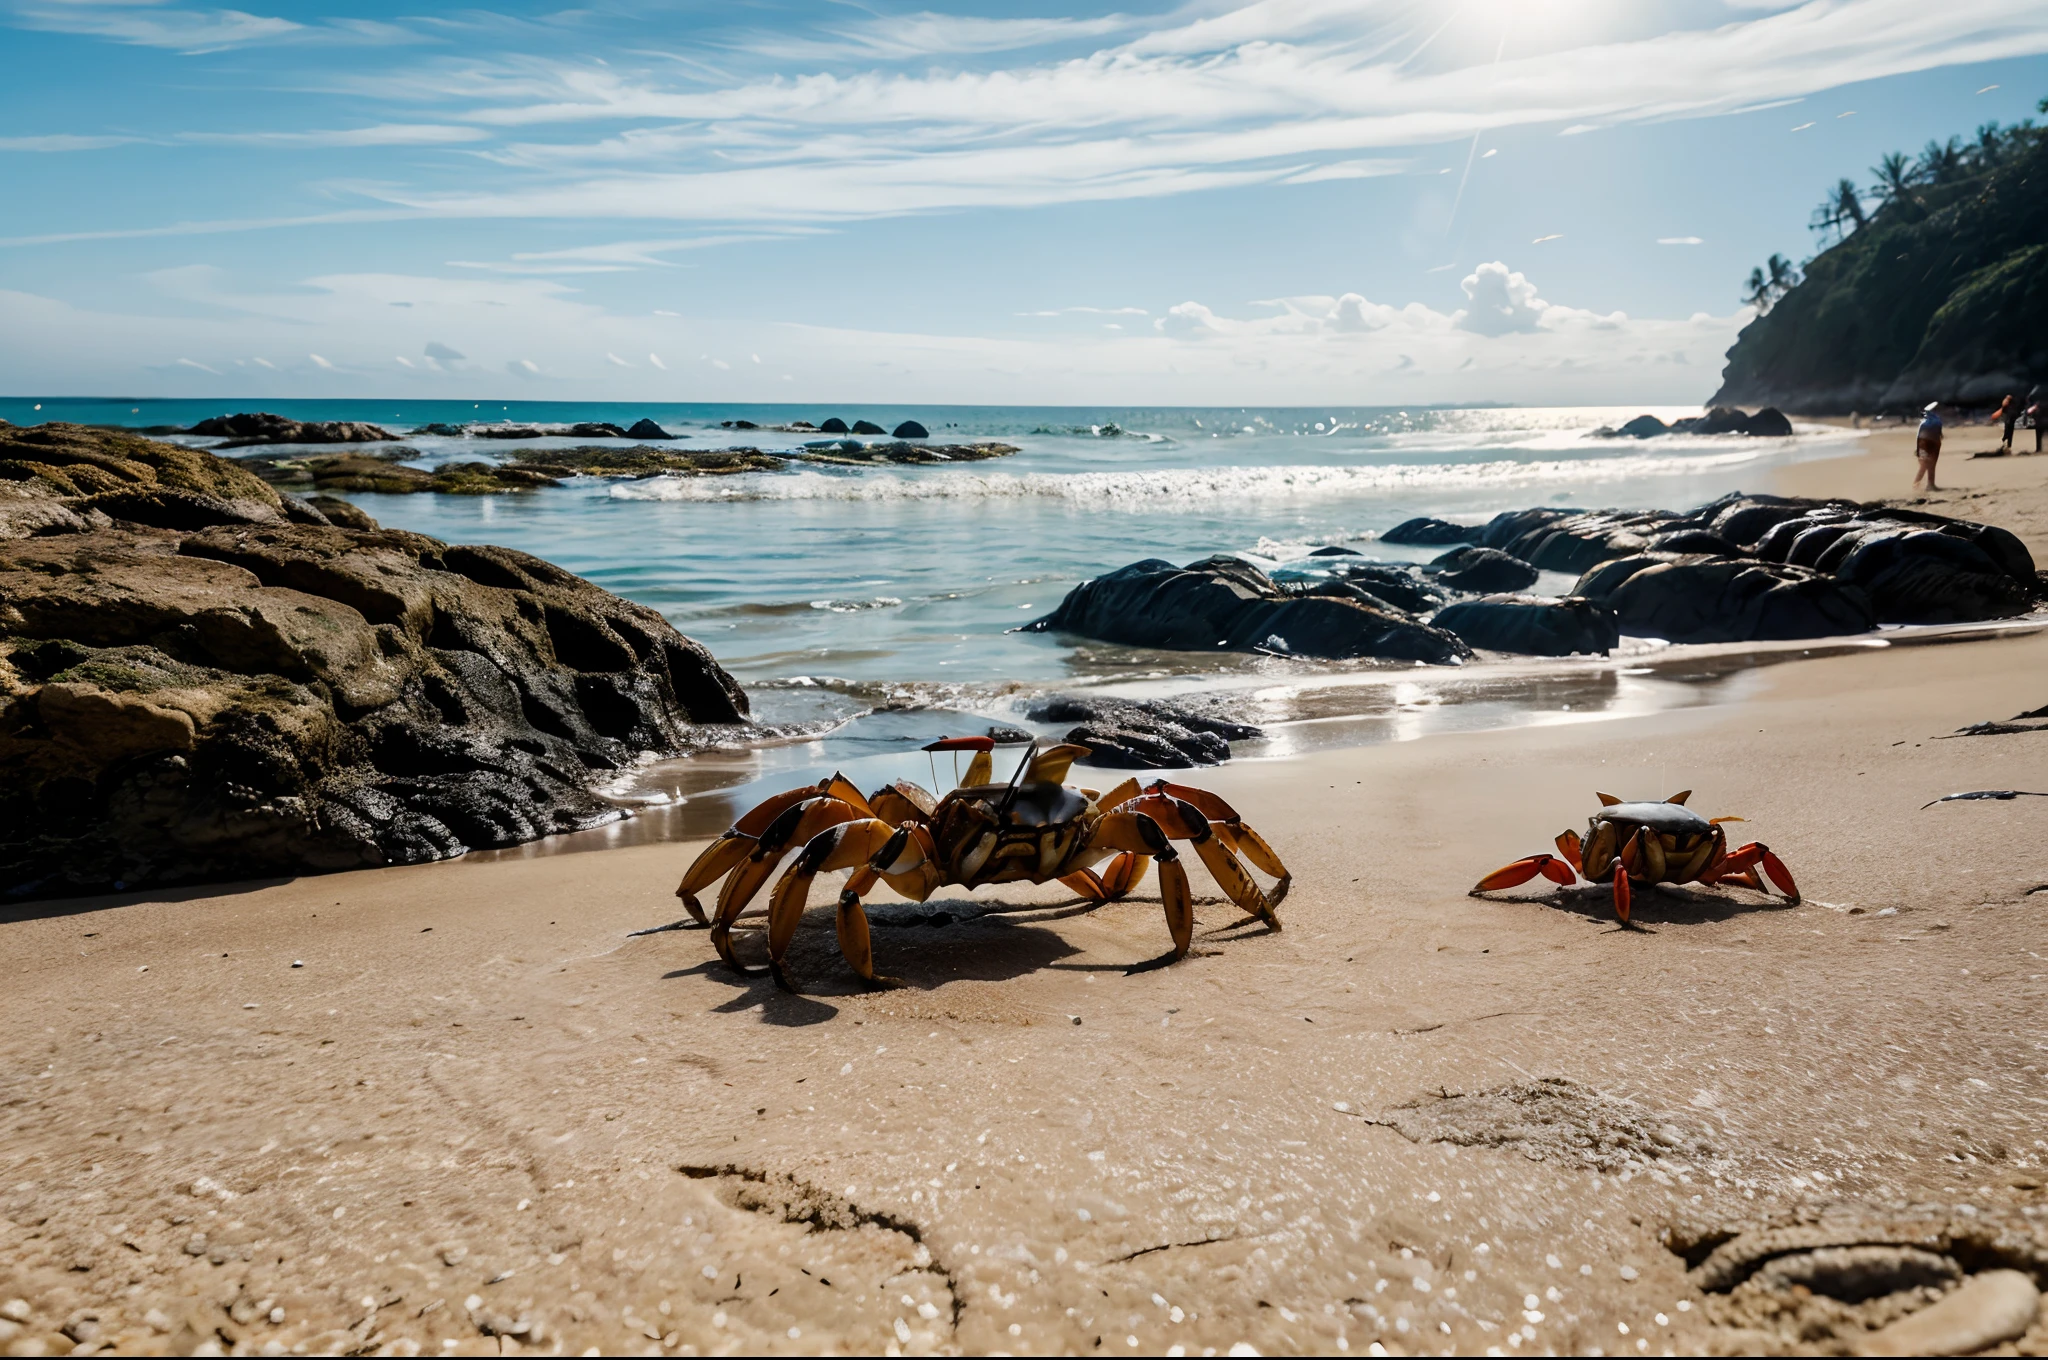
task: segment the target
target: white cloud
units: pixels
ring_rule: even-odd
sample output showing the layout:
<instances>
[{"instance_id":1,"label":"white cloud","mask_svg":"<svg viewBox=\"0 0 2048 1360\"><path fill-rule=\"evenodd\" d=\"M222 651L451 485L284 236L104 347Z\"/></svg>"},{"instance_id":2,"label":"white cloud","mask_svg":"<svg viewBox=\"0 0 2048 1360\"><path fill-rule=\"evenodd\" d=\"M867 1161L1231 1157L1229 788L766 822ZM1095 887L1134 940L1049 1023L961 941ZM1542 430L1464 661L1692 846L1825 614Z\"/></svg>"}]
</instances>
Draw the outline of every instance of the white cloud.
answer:
<instances>
[{"instance_id":1,"label":"white cloud","mask_svg":"<svg viewBox=\"0 0 2048 1360\"><path fill-rule=\"evenodd\" d=\"M1199 337L1212 334L1222 329L1218 319L1209 307L1194 301L1187 301L1170 307L1165 315L1154 322L1155 329L1165 335L1181 337Z\"/></svg>"},{"instance_id":2,"label":"white cloud","mask_svg":"<svg viewBox=\"0 0 2048 1360\"><path fill-rule=\"evenodd\" d=\"M403 356L394 356L396 362L404 368L411 369L415 367L411 360Z\"/></svg>"},{"instance_id":3,"label":"white cloud","mask_svg":"<svg viewBox=\"0 0 2048 1360\"><path fill-rule=\"evenodd\" d=\"M766 35L745 41L744 48L763 55L802 60L891 59L1008 51L1107 35L1131 26L1134 21L1118 14L1095 19L1049 18L995 19L947 15L927 12L904 15L878 15L865 23L829 28L825 39L792 38L781 35Z\"/></svg>"},{"instance_id":4,"label":"white cloud","mask_svg":"<svg viewBox=\"0 0 2048 1360\"><path fill-rule=\"evenodd\" d=\"M1657 244L1671 246L1695 246L1703 244L1703 238L1695 236L1684 236L1676 237L1657 238Z\"/></svg>"},{"instance_id":5,"label":"white cloud","mask_svg":"<svg viewBox=\"0 0 2048 1360\"><path fill-rule=\"evenodd\" d=\"M180 358L175 361L177 365L194 369L218 376L219 371L189 358Z\"/></svg>"},{"instance_id":6,"label":"white cloud","mask_svg":"<svg viewBox=\"0 0 2048 1360\"><path fill-rule=\"evenodd\" d=\"M1483 264L1459 281L1458 285L1473 304L1455 315L1458 327L1478 335L1505 335L1518 331L1534 331L1551 304L1536 296L1536 285L1495 259L1491 264Z\"/></svg>"},{"instance_id":7,"label":"white cloud","mask_svg":"<svg viewBox=\"0 0 2048 1360\"><path fill-rule=\"evenodd\" d=\"M1384 328L1389 322L1393 309L1374 305L1362 296L1352 291L1339 297L1329 315L1329 324L1333 330L1348 333L1368 332Z\"/></svg>"},{"instance_id":8,"label":"white cloud","mask_svg":"<svg viewBox=\"0 0 2048 1360\"><path fill-rule=\"evenodd\" d=\"M614 353L607 352L605 357L612 365L622 368L631 368L635 366L623 359Z\"/></svg>"},{"instance_id":9,"label":"white cloud","mask_svg":"<svg viewBox=\"0 0 2048 1360\"><path fill-rule=\"evenodd\" d=\"M308 358L318 367L325 370L333 370L336 366L329 360L317 353L309 353Z\"/></svg>"},{"instance_id":10,"label":"white cloud","mask_svg":"<svg viewBox=\"0 0 2048 1360\"><path fill-rule=\"evenodd\" d=\"M654 368L665 371L667 367L658 354L651 352L648 355L648 361Z\"/></svg>"},{"instance_id":11,"label":"white cloud","mask_svg":"<svg viewBox=\"0 0 2048 1360\"><path fill-rule=\"evenodd\" d=\"M21 27L99 37L125 44L162 48L188 53L202 53L280 39L301 31L304 26L283 18L254 15L231 9L196 11L63 2L58 3L22 6L14 10L14 20Z\"/></svg>"}]
</instances>

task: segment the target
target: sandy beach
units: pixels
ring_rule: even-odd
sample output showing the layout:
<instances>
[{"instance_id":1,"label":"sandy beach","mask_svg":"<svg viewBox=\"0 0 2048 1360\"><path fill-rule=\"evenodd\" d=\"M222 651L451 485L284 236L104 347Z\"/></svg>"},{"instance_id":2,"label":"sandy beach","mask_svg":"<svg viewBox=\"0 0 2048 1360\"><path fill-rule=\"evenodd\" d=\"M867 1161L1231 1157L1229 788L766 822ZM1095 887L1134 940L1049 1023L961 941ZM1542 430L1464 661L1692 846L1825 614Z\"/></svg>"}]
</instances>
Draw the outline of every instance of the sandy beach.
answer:
<instances>
[{"instance_id":1,"label":"sandy beach","mask_svg":"<svg viewBox=\"0 0 2048 1360\"><path fill-rule=\"evenodd\" d=\"M679 915L672 892L696 845L470 862L5 909L0 937L11 980L0 1002L0 1350L53 1355L83 1344L134 1353L1105 1353L1486 1352L1649 1354L1833 1348L1824 1300L1703 1291L1688 1269L1728 1234L1828 1210L1852 1241L1894 1241L1901 1221L2003 1237L1976 1265L2048 1260L2047 797L1923 804L1955 790L2048 789L2048 736L1946 736L2048 704L2048 634L1994 627L1960 640L1797 651L1746 675L1732 701L1640 718L1573 720L1226 766L1200 778L1264 832L1295 873L1281 934L1247 926L1197 870L1197 950L1178 966L1129 974L1168 942L1155 891L1089 912L1058 888L875 903L877 961L904 989L859 992L817 908L791 951L802 997L724 971L700 931L626 936ZM1634 929L1618 929L1603 893L1466 895L1476 877L1585 821L1597 791L1654 799L1682 790L1785 858L1807 897L1794 908L1740 888L1640 893ZM1996 434L1955 429L1929 509L2008 526L2048 562L2048 458L1968 459ZM1897 499L1911 477L1910 433L1883 431L1855 456L1792 466L1762 490ZM2037 1321L2016 1350L2048 1352L2048 1322Z\"/></svg>"}]
</instances>

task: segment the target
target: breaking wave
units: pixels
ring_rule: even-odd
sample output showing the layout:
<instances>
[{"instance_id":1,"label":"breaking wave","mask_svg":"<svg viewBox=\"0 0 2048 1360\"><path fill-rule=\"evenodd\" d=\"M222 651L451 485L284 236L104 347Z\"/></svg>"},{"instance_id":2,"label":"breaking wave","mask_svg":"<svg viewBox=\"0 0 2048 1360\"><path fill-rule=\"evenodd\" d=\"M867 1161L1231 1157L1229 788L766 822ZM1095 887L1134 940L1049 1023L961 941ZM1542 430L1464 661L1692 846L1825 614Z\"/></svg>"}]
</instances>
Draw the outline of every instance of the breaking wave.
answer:
<instances>
[{"instance_id":1,"label":"breaking wave","mask_svg":"<svg viewBox=\"0 0 2048 1360\"><path fill-rule=\"evenodd\" d=\"M1370 492L1415 489L1493 489L1545 483L1584 484L1715 472L1783 453L1780 441L1756 441L1738 449L1574 459L1382 464L1369 466L1293 465L1024 474L954 470L916 474L877 472L838 475L811 471L754 473L720 477L662 476L614 486L609 495L620 500L702 502L815 501L882 502L965 500L1041 500L1116 508L1169 509L1231 501L1324 500Z\"/></svg>"}]
</instances>

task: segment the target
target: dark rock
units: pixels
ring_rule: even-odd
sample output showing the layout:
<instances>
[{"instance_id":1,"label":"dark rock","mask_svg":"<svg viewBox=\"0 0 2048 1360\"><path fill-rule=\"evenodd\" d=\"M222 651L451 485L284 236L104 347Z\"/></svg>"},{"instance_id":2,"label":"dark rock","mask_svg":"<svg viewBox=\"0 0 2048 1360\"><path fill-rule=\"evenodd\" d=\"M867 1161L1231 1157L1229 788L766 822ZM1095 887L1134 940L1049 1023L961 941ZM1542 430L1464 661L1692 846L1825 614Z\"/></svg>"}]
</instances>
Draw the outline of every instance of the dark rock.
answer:
<instances>
[{"instance_id":1,"label":"dark rock","mask_svg":"<svg viewBox=\"0 0 2048 1360\"><path fill-rule=\"evenodd\" d=\"M466 432L469 437L502 440L523 440L547 437L549 432L537 426L506 424L478 424L468 427Z\"/></svg>"},{"instance_id":2,"label":"dark rock","mask_svg":"<svg viewBox=\"0 0 2048 1360\"><path fill-rule=\"evenodd\" d=\"M2000 566L1978 543L1937 530L1902 527L1861 535L1834 571L1839 578L1861 588L1871 601L1880 623L1939 623L1980 621L2026 614L2033 606L2034 592Z\"/></svg>"},{"instance_id":3,"label":"dark rock","mask_svg":"<svg viewBox=\"0 0 2048 1360\"><path fill-rule=\"evenodd\" d=\"M1603 561L1645 550L1656 533L1670 531L1677 517L1663 511L1629 512L1610 510L1587 512L1559 512L1548 508L1503 514L1489 524L1481 541L1484 546L1496 548L1541 569L1579 574Z\"/></svg>"},{"instance_id":4,"label":"dark rock","mask_svg":"<svg viewBox=\"0 0 2048 1360\"><path fill-rule=\"evenodd\" d=\"M416 428L410 433L413 436L464 437L467 432L466 426L437 422L423 425Z\"/></svg>"},{"instance_id":5,"label":"dark rock","mask_svg":"<svg viewBox=\"0 0 2048 1360\"><path fill-rule=\"evenodd\" d=\"M300 422L273 413L257 412L220 416L201 421L189 430L189 434L226 438L227 442L218 447L229 448L265 444L322 444L395 441L398 437L375 425L361 422Z\"/></svg>"},{"instance_id":6,"label":"dark rock","mask_svg":"<svg viewBox=\"0 0 2048 1360\"><path fill-rule=\"evenodd\" d=\"M616 438L629 437L626 430L618 425L607 422L582 422L570 426L565 432L569 437L586 438Z\"/></svg>"},{"instance_id":7,"label":"dark rock","mask_svg":"<svg viewBox=\"0 0 2048 1360\"><path fill-rule=\"evenodd\" d=\"M1062 631L1131 646L1211 652L1219 648L1337 659L1368 657L1446 663L1468 656L1470 650L1453 635L1349 599L1291 596L1252 564L1233 557L1212 557L1179 569L1159 558L1142 561L1076 586L1053 613L1026 625L1026 631Z\"/></svg>"},{"instance_id":8,"label":"dark rock","mask_svg":"<svg viewBox=\"0 0 2048 1360\"><path fill-rule=\"evenodd\" d=\"M883 427L867 420L863 419L855 421L851 428L851 433L859 435L877 435L886 433Z\"/></svg>"},{"instance_id":9,"label":"dark rock","mask_svg":"<svg viewBox=\"0 0 2048 1360\"><path fill-rule=\"evenodd\" d=\"M760 427L754 422L743 420L728 420L720 422L723 428L746 430L758 429ZM636 435L633 437L649 437L644 435ZM637 424L634 429L640 429Z\"/></svg>"},{"instance_id":10,"label":"dark rock","mask_svg":"<svg viewBox=\"0 0 2048 1360\"><path fill-rule=\"evenodd\" d=\"M1396 609L1408 613L1426 613L1440 607L1450 599L1449 591L1414 567L1354 558L1344 558L1323 563L1328 579L1359 588Z\"/></svg>"},{"instance_id":11,"label":"dark rock","mask_svg":"<svg viewBox=\"0 0 2048 1360\"><path fill-rule=\"evenodd\" d=\"M1798 518L1825 503L1800 499L1758 495L1732 499L1716 512L1711 523L1712 530L1728 541L1743 546L1755 545L1769 530L1785 520Z\"/></svg>"},{"instance_id":12,"label":"dark rock","mask_svg":"<svg viewBox=\"0 0 2048 1360\"><path fill-rule=\"evenodd\" d=\"M329 523L337 527L361 530L376 530L379 526L377 521L352 503L338 497L323 494L308 497L307 501L324 515Z\"/></svg>"},{"instance_id":13,"label":"dark rock","mask_svg":"<svg viewBox=\"0 0 2048 1360\"><path fill-rule=\"evenodd\" d=\"M307 500L279 492L279 509L289 523L328 526L333 523L319 508Z\"/></svg>"},{"instance_id":14,"label":"dark rock","mask_svg":"<svg viewBox=\"0 0 2048 1360\"><path fill-rule=\"evenodd\" d=\"M1648 541L1648 550L1680 554L1698 554L1741 555L1742 548L1715 534L1704 529L1683 529L1677 531L1651 535Z\"/></svg>"},{"instance_id":15,"label":"dark rock","mask_svg":"<svg viewBox=\"0 0 2048 1360\"><path fill-rule=\"evenodd\" d=\"M845 434L850 432L849 427L843 419L836 417L825 419L817 428L820 433Z\"/></svg>"},{"instance_id":16,"label":"dark rock","mask_svg":"<svg viewBox=\"0 0 2048 1360\"><path fill-rule=\"evenodd\" d=\"M1511 545L1528 534L1568 517L1585 513L1579 510L1556 507L1534 507L1527 509L1501 512L1479 528L1477 538L1468 540L1483 546L1511 552Z\"/></svg>"},{"instance_id":17,"label":"dark rock","mask_svg":"<svg viewBox=\"0 0 2048 1360\"><path fill-rule=\"evenodd\" d=\"M1754 437L1789 437L1795 432L1789 420L1778 408L1766 406L1750 416L1747 423L1746 433Z\"/></svg>"},{"instance_id":18,"label":"dark rock","mask_svg":"<svg viewBox=\"0 0 2048 1360\"><path fill-rule=\"evenodd\" d=\"M1857 587L1808 569L1747 559L1684 555L1607 564L1580 582L1580 590L1591 598L1605 596L1624 635L1662 638L1675 643L1750 642L1844 635L1869 631L1876 623L1868 597Z\"/></svg>"},{"instance_id":19,"label":"dark rock","mask_svg":"<svg viewBox=\"0 0 2048 1360\"><path fill-rule=\"evenodd\" d=\"M1416 517L1403 522L1381 535L1381 541L1386 543L1430 546L1435 545L1476 543L1480 541L1482 530L1480 526L1459 525L1429 517Z\"/></svg>"},{"instance_id":20,"label":"dark rock","mask_svg":"<svg viewBox=\"0 0 2048 1360\"><path fill-rule=\"evenodd\" d=\"M1643 439L1669 434L1671 428L1661 419L1649 414L1645 414L1629 420L1613 432L1616 436Z\"/></svg>"},{"instance_id":21,"label":"dark rock","mask_svg":"<svg viewBox=\"0 0 2048 1360\"><path fill-rule=\"evenodd\" d=\"M1689 432L1698 435L1749 434L1750 417L1739 409L1726 406L1715 406L1693 422Z\"/></svg>"},{"instance_id":22,"label":"dark rock","mask_svg":"<svg viewBox=\"0 0 2048 1360\"><path fill-rule=\"evenodd\" d=\"M1218 764L1230 758L1229 741L1255 739L1264 735L1258 727L1217 717L1186 706L1158 701L1137 701L1094 696L1059 695L1030 705L1025 715L1034 721L1083 724L1068 732L1063 740L1090 747L1091 754L1081 763L1116 768L1168 768Z\"/></svg>"},{"instance_id":23,"label":"dark rock","mask_svg":"<svg viewBox=\"0 0 2048 1360\"><path fill-rule=\"evenodd\" d=\"M897 426L891 433L891 437L898 440L925 439L930 437L929 432L923 425L914 420L906 420Z\"/></svg>"},{"instance_id":24,"label":"dark rock","mask_svg":"<svg viewBox=\"0 0 2048 1360\"><path fill-rule=\"evenodd\" d=\"M806 446L806 452L800 456L806 461L848 465L877 464L927 464L984 460L1018 452L1018 446L989 442L961 445L912 444L900 441L865 445L851 439Z\"/></svg>"},{"instance_id":25,"label":"dark rock","mask_svg":"<svg viewBox=\"0 0 2048 1360\"><path fill-rule=\"evenodd\" d=\"M1453 632L1476 648L1530 655L1563 656L1575 654L1604 655L1619 642L1619 631L1613 610L1580 596L1557 598L1516 594L1497 594L1450 605L1435 616L1434 626Z\"/></svg>"},{"instance_id":26,"label":"dark rock","mask_svg":"<svg viewBox=\"0 0 2048 1360\"><path fill-rule=\"evenodd\" d=\"M1538 578L1537 569L1499 550L1471 546L1455 548L1433 560L1430 567L1439 571L1436 579L1440 584L1461 592L1477 593L1516 592L1534 585Z\"/></svg>"},{"instance_id":27,"label":"dark rock","mask_svg":"<svg viewBox=\"0 0 2048 1360\"><path fill-rule=\"evenodd\" d=\"M1312 558L1339 556L1349 556L1354 557L1363 555L1355 550L1337 545L1327 545L1314 550L1307 555Z\"/></svg>"},{"instance_id":28,"label":"dark rock","mask_svg":"<svg viewBox=\"0 0 2048 1360\"><path fill-rule=\"evenodd\" d=\"M628 766L641 752L681 753L714 739L702 726L744 721L746 698L706 652L660 618L539 559L496 547L458 547L399 531L289 523L281 500L243 467L188 449L61 427L36 427L40 446L0 430L0 457L29 452L74 486L94 468L201 503L269 502L271 519L198 528L109 528L0 540L0 894L36 897L412 862L594 824L619 815L592 791L592 772Z\"/></svg>"}]
</instances>

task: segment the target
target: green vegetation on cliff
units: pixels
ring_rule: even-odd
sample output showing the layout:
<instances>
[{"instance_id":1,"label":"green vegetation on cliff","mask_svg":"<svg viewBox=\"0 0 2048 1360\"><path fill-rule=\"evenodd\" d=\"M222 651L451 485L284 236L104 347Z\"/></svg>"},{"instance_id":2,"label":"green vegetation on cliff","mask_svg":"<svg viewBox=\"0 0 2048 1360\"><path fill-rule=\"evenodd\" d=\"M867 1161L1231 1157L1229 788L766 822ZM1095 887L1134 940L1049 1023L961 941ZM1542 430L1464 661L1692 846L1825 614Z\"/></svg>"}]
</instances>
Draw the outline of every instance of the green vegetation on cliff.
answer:
<instances>
[{"instance_id":1,"label":"green vegetation on cliff","mask_svg":"<svg viewBox=\"0 0 2048 1360\"><path fill-rule=\"evenodd\" d=\"M1895 154L1874 168L1873 212L1848 180L1837 186L1816 216L1815 227L1840 237L1779 289L1753 276L1751 298L1762 310L1730 349L1722 385L1711 404L1768 405L1814 414L1911 409L1932 400L1985 405L2048 380L2048 131L2027 124L1981 128L1975 143L1931 143L1916 162Z\"/></svg>"}]
</instances>

